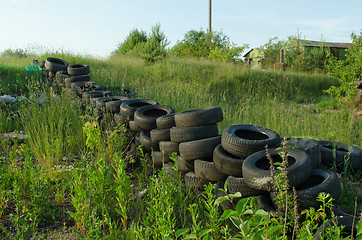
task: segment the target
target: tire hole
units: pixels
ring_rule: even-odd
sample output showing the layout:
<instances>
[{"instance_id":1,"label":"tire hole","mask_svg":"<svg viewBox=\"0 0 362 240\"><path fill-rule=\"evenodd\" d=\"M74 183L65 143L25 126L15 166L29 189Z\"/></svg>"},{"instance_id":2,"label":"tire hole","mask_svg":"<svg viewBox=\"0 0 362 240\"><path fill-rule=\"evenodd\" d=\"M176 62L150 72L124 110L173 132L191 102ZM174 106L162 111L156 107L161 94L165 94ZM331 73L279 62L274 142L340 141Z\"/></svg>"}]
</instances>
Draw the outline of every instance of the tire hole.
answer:
<instances>
[{"instance_id":1,"label":"tire hole","mask_svg":"<svg viewBox=\"0 0 362 240\"><path fill-rule=\"evenodd\" d=\"M144 115L148 117L158 117L166 115L168 113L164 110L158 109L151 109L149 110L144 112Z\"/></svg>"},{"instance_id":2,"label":"tire hole","mask_svg":"<svg viewBox=\"0 0 362 240\"><path fill-rule=\"evenodd\" d=\"M264 170L269 170L270 168L270 164L269 160L266 156L256 161L256 163L255 164L257 168ZM282 161L282 159L280 155L278 154L276 155L272 155L273 162L275 167L279 167L280 166L275 164L276 162L281 163ZM288 166L294 165L296 161L294 157L289 156L288 159Z\"/></svg>"},{"instance_id":3,"label":"tire hole","mask_svg":"<svg viewBox=\"0 0 362 240\"><path fill-rule=\"evenodd\" d=\"M250 140L264 140L269 138L269 136L260 132L253 131L247 130L236 130L235 133L236 136L243 139Z\"/></svg>"},{"instance_id":4,"label":"tire hole","mask_svg":"<svg viewBox=\"0 0 362 240\"><path fill-rule=\"evenodd\" d=\"M301 190L313 187L318 185L322 183L325 179L323 176L317 175L312 175L306 182L301 185L295 187L297 191L300 190Z\"/></svg>"}]
</instances>

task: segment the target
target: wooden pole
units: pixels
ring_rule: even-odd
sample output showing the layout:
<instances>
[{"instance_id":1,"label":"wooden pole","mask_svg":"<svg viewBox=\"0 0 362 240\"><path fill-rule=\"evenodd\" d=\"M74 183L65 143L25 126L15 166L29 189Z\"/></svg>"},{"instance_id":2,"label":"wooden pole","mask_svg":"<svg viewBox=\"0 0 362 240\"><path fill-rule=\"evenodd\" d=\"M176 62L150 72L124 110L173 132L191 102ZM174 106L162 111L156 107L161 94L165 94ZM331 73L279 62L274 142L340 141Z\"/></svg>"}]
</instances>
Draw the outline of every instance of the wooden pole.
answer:
<instances>
[{"instance_id":1,"label":"wooden pole","mask_svg":"<svg viewBox=\"0 0 362 240\"><path fill-rule=\"evenodd\" d=\"M208 31L210 34L212 30L211 27L211 17L212 5L211 0L209 0L209 12L208 27Z\"/></svg>"}]
</instances>

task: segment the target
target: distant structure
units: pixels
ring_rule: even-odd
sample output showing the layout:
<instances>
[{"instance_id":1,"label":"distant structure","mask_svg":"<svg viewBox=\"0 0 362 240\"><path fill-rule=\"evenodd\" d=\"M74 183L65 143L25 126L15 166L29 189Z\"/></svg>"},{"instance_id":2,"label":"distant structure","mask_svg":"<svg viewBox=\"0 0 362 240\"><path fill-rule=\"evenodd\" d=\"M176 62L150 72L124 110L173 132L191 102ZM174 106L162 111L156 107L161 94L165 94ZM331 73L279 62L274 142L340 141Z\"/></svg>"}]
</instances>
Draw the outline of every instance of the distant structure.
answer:
<instances>
[{"instance_id":1,"label":"distant structure","mask_svg":"<svg viewBox=\"0 0 362 240\"><path fill-rule=\"evenodd\" d=\"M307 54L311 52L312 49L323 47L329 49L333 56L335 56L337 60L345 60L346 58L346 49L350 48L352 44L350 43L340 43L324 42L320 41L302 40L289 39L282 47L280 51L280 63L284 63L285 55L288 51L289 49L293 48L297 48L298 44L297 40L298 42L299 40L299 45L303 51L305 51Z\"/></svg>"},{"instance_id":2,"label":"distant structure","mask_svg":"<svg viewBox=\"0 0 362 240\"><path fill-rule=\"evenodd\" d=\"M263 67L263 65L262 60L265 59L265 51L261 49L257 48L255 48L250 50L244 55L243 56L245 61L248 67L248 68L255 69L262 69Z\"/></svg>"}]
</instances>

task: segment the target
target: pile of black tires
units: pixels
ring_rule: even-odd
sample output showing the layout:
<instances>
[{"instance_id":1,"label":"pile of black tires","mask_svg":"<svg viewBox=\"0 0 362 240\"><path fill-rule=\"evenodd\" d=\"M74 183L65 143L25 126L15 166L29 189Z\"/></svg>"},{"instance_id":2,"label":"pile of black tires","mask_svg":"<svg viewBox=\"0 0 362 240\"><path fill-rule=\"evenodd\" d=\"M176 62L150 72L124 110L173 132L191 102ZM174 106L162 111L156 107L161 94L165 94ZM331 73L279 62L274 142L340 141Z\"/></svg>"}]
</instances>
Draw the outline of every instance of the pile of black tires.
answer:
<instances>
[{"instance_id":1,"label":"pile of black tires","mask_svg":"<svg viewBox=\"0 0 362 240\"><path fill-rule=\"evenodd\" d=\"M210 107L197 109L176 113L174 109L151 99L144 99L130 98L126 94L122 96L115 96L104 87L91 81L89 65L83 64L77 64L69 66L64 60L53 58L49 58L45 61L38 64L43 67L45 76L67 91L95 108L101 126L106 127L109 120L114 125L124 125L129 139L129 150L136 158L138 154L137 150L141 145L148 162L156 168L171 168L167 163L171 161L170 155L176 152L178 159L178 170L181 172L187 186L197 191L202 191L209 182L216 183L215 195L218 197L226 195L222 190L226 184L228 193L240 192L241 196L232 202L226 201L220 204L223 209L235 207L238 199L257 195L260 207L267 211L275 211L275 195L271 177L270 162L266 154L266 146L274 162L281 162L281 152L282 140L280 136L272 130L254 125L242 124L227 126L219 136L218 123L223 120L223 113L221 107ZM315 199L320 192L328 192L336 201L341 195L341 183L335 172L325 170L333 164L343 164L350 161L351 166L356 169L362 167L362 151L358 148L339 143L302 138L288 138L287 143L288 147L288 179L290 187L295 187L300 210L312 207L318 208L319 204Z\"/></svg>"}]
</instances>

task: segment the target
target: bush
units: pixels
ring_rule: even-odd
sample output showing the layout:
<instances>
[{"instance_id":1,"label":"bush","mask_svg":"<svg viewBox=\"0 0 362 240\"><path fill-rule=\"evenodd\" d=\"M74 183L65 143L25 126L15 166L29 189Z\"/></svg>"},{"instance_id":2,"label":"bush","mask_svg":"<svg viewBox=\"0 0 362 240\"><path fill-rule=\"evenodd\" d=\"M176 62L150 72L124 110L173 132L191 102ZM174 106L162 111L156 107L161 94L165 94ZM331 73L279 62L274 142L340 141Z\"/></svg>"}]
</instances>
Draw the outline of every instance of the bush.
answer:
<instances>
[{"instance_id":1,"label":"bush","mask_svg":"<svg viewBox=\"0 0 362 240\"><path fill-rule=\"evenodd\" d=\"M124 42L120 44L116 50L111 54L114 55L138 55L137 52L137 45L138 47L140 43L143 43L147 41L147 35L144 31L140 30L142 31L137 30L139 29L135 29L131 31L124 41Z\"/></svg>"},{"instance_id":2,"label":"bush","mask_svg":"<svg viewBox=\"0 0 362 240\"><path fill-rule=\"evenodd\" d=\"M351 35L352 43L352 47L349 49L347 49L346 57L346 61L338 61L334 58L330 58L328 62L328 66L329 74L336 77L340 80L341 84L340 86L333 86L326 91L328 93L339 98L346 96L350 100L354 97L356 93L356 89L355 84L358 80L362 78L362 30L359 36L353 33Z\"/></svg>"},{"instance_id":3,"label":"bush","mask_svg":"<svg viewBox=\"0 0 362 240\"><path fill-rule=\"evenodd\" d=\"M272 67L274 63L275 63L279 62L280 56L280 50L285 43L285 41L283 40L279 40L278 37L273 37L268 40L268 43L265 44L260 47L260 49L264 50L265 59L263 59L263 64L265 64L267 66Z\"/></svg>"},{"instance_id":4,"label":"bush","mask_svg":"<svg viewBox=\"0 0 362 240\"><path fill-rule=\"evenodd\" d=\"M176 45L169 51L169 54L174 56L181 57L187 57L206 58L216 60L223 62L230 61L238 61L238 58L243 51L248 45L244 45L240 47L236 46L234 43L230 42L229 38L221 32L215 32L209 33L202 30L198 31L192 30L185 34L183 41L178 41Z\"/></svg>"},{"instance_id":5,"label":"bush","mask_svg":"<svg viewBox=\"0 0 362 240\"><path fill-rule=\"evenodd\" d=\"M120 55L136 56L141 57L144 61L149 63L154 62L165 57L167 52L166 48L169 43L166 38L165 33L161 31L160 24L156 24L152 29L151 33L149 37L147 35L144 31L140 31L136 29L132 30L123 43L119 45L117 49L112 54L113 56Z\"/></svg>"},{"instance_id":6,"label":"bush","mask_svg":"<svg viewBox=\"0 0 362 240\"><path fill-rule=\"evenodd\" d=\"M290 45L286 48L285 57L285 62L287 66L291 71L304 72L311 72L316 70L319 71L326 71L326 66L330 58L333 57L330 53L329 49L324 47L322 43L319 47L313 48L309 53L305 50L299 35L295 36L289 37L288 44Z\"/></svg>"}]
</instances>

